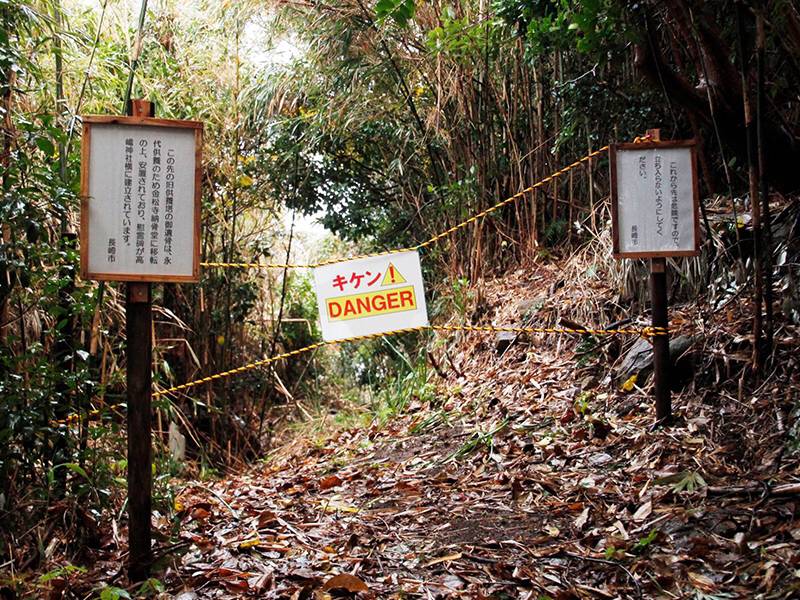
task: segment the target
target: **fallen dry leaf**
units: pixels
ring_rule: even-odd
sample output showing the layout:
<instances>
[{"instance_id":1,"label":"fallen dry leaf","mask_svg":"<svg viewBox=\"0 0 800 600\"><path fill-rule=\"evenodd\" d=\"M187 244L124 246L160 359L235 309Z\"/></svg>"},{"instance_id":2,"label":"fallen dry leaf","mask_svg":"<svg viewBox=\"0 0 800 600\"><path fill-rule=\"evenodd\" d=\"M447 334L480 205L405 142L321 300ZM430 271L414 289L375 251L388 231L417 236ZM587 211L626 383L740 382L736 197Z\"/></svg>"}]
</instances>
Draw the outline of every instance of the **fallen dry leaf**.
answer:
<instances>
[{"instance_id":1,"label":"fallen dry leaf","mask_svg":"<svg viewBox=\"0 0 800 600\"><path fill-rule=\"evenodd\" d=\"M589 512L591 508L587 506L575 520L574 522L575 526L580 531L585 525L588 520Z\"/></svg>"},{"instance_id":2,"label":"fallen dry leaf","mask_svg":"<svg viewBox=\"0 0 800 600\"><path fill-rule=\"evenodd\" d=\"M257 537L251 539L243 541L238 544L238 548L241 550L247 549L259 546L261 540Z\"/></svg>"},{"instance_id":3,"label":"fallen dry leaf","mask_svg":"<svg viewBox=\"0 0 800 600\"><path fill-rule=\"evenodd\" d=\"M203 521L207 519L211 515L210 511L204 508L200 507L196 507L192 509L190 514L192 519L199 521Z\"/></svg>"},{"instance_id":4,"label":"fallen dry leaf","mask_svg":"<svg viewBox=\"0 0 800 600\"><path fill-rule=\"evenodd\" d=\"M340 485L344 482L342 479L335 475L329 475L320 479L319 484L320 490L324 491Z\"/></svg>"},{"instance_id":5,"label":"fallen dry leaf","mask_svg":"<svg viewBox=\"0 0 800 600\"><path fill-rule=\"evenodd\" d=\"M258 524L259 528L263 528L277 521L277 516L274 511L268 510L264 510L259 514L258 519Z\"/></svg>"},{"instance_id":6,"label":"fallen dry leaf","mask_svg":"<svg viewBox=\"0 0 800 600\"><path fill-rule=\"evenodd\" d=\"M652 512L652 500L648 500L639 507L632 517L634 521L641 522L648 518Z\"/></svg>"},{"instance_id":7,"label":"fallen dry leaf","mask_svg":"<svg viewBox=\"0 0 800 600\"><path fill-rule=\"evenodd\" d=\"M695 587L705 592L716 592L717 586L711 578L703 574L691 571L690 570L687 574L690 581Z\"/></svg>"},{"instance_id":8,"label":"fallen dry leaf","mask_svg":"<svg viewBox=\"0 0 800 600\"><path fill-rule=\"evenodd\" d=\"M460 553L455 553L436 558L425 563L425 566L431 566L436 564L458 560L462 558L462 553L458 552Z\"/></svg>"},{"instance_id":9,"label":"fallen dry leaf","mask_svg":"<svg viewBox=\"0 0 800 600\"><path fill-rule=\"evenodd\" d=\"M326 581L322 586L322 591L339 590L345 590L353 593L369 591L369 589L365 582L358 577L347 573L343 573L335 576Z\"/></svg>"}]
</instances>

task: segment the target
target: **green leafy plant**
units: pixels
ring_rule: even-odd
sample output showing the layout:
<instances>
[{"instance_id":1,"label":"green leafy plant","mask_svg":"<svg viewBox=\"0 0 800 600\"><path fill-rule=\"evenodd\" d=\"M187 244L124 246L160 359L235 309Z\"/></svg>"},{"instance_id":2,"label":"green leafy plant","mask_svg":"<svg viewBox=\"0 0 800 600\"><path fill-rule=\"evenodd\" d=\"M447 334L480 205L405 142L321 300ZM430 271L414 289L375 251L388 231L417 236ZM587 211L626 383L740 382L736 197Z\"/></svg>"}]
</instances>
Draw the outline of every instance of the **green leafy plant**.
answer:
<instances>
[{"instance_id":1,"label":"green leafy plant","mask_svg":"<svg viewBox=\"0 0 800 600\"><path fill-rule=\"evenodd\" d=\"M699 473L695 472L686 472L683 478L672 487L673 492L678 493L685 491L691 493L707 485L705 481Z\"/></svg>"},{"instance_id":2,"label":"green leafy plant","mask_svg":"<svg viewBox=\"0 0 800 600\"><path fill-rule=\"evenodd\" d=\"M160 580L151 577L146 580L140 587L137 592L137 596L149 598L161 593L165 592L165 586Z\"/></svg>"},{"instance_id":3,"label":"green leafy plant","mask_svg":"<svg viewBox=\"0 0 800 600\"><path fill-rule=\"evenodd\" d=\"M659 529L652 529L647 536L639 539L635 545L631 549L631 553L639 555L646 551L651 544L657 539L660 533Z\"/></svg>"},{"instance_id":4,"label":"green leafy plant","mask_svg":"<svg viewBox=\"0 0 800 600\"><path fill-rule=\"evenodd\" d=\"M400 26L404 28L413 17L415 12L415 0L378 0L375 6L376 15L381 21L390 18L392 19Z\"/></svg>"},{"instance_id":5,"label":"green leafy plant","mask_svg":"<svg viewBox=\"0 0 800 600\"><path fill-rule=\"evenodd\" d=\"M609 545L605 550L604 555L607 560L621 560L625 558L626 554L625 549L617 548L613 545Z\"/></svg>"},{"instance_id":6,"label":"green leafy plant","mask_svg":"<svg viewBox=\"0 0 800 600\"><path fill-rule=\"evenodd\" d=\"M471 289L469 282L466 278L457 278L452 281L450 297L460 321L464 324L467 320L470 303L474 300L474 293Z\"/></svg>"},{"instance_id":7,"label":"green leafy plant","mask_svg":"<svg viewBox=\"0 0 800 600\"><path fill-rule=\"evenodd\" d=\"M591 413L590 402L594 396L592 392L585 391L580 393L577 397L574 402L574 407L577 412L584 417Z\"/></svg>"},{"instance_id":8,"label":"green leafy plant","mask_svg":"<svg viewBox=\"0 0 800 600\"><path fill-rule=\"evenodd\" d=\"M383 339L385 343L397 357L400 361L400 368L398 373L378 389L374 411L380 421L384 421L388 418L403 411L409 402L413 399L425 404L430 403L434 397L434 387L430 380L431 376L424 350L417 355L413 362L388 339Z\"/></svg>"},{"instance_id":9,"label":"green leafy plant","mask_svg":"<svg viewBox=\"0 0 800 600\"><path fill-rule=\"evenodd\" d=\"M508 424L508 419L505 419L494 428L485 432L475 432L454 452L445 458L442 462L447 462L451 460L458 460L476 451L481 448L486 448L491 454L494 444L494 438L496 434L505 429Z\"/></svg>"},{"instance_id":10,"label":"green leafy plant","mask_svg":"<svg viewBox=\"0 0 800 600\"><path fill-rule=\"evenodd\" d=\"M672 475L658 479L654 482L658 485L670 485L673 493L683 493L681 492L691 493L707 485L704 479L699 473L688 470Z\"/></svg>"},{"instance_id":11,"label":"green leafy plant","mask_svg":"<svg viewBox=\"0 0 800 600\"><path fill-rule=\"evenodd\" d=\"M106 586L99 590L99 600L130 600L131 596L129 592L122 588L111 586Z\"/></svg>"},{"instance_id":12,"label":"green leafy plant","mask_svg":"<svg viewBox=\"0 0 800 600\"><path fill-rule=\"evenodd\" d=\"M416 435L434 429L440 425L444 424L446 425L448 421L448 413L443 410L432 412L424 419L414 424L409 430L411 434Z\"/></svg>"},{"instance_id":13,"label":"green leafy plant","mask_svg":"<svg viewBox=\"0 0 800 600\"><path fill-rule=\"evenodd\" d=\"M83 573L87 572L87 568L74 565L68 564L49 571L40 576L38 580L41 584L47 583L55 579L57 579L77 573Z\"/></svg>"}]
</instances>

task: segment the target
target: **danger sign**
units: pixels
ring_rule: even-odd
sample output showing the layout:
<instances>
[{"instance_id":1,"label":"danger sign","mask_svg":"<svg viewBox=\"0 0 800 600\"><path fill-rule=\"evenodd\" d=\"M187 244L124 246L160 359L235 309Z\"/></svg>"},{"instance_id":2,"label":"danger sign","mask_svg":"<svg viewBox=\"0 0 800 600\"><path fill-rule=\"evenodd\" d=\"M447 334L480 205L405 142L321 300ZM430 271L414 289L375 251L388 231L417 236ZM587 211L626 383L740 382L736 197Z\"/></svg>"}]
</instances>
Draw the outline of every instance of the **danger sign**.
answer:
<instances>
[{"instance_id":1,"label":"danger sign","mask_svg":"<svg viewBox=\"0 0 800 600\"><path fill-rule=\"evenodd\" d=\"M321 266L314 269L315 286L320 314L321 329L325 341L333 341L355 336L368 335L428 325L428 321L419 256L416 251L405 252L361 259Z\"/></svg>"}]
</instances>

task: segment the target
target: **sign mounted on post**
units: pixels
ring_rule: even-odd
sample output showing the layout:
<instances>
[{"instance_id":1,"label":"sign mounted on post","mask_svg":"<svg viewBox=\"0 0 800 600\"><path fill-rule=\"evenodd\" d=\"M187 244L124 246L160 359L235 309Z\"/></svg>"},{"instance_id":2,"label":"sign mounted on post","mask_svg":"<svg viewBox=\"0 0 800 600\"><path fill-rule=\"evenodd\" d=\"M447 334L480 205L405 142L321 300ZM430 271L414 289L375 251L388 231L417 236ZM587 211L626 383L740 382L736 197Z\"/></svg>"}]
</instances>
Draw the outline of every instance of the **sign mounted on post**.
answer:
<instances>
[{"instance_id":1,"label":"sign mounted on post","mask_svg":"<svg viewBox=\"0 0 800 600\"><path fill-rule=\"evenodd\" d=\"M322 333L324 341L334 341L351 337L382 333L402 329L428 326L428 320L419 255L415 250L359 259L315 267L314 272L315 287L320 315Z\"/></svg>"},{"instance_id":2,"label":"sign mounted on post","mask_svg":"<svg viewBox=\"0 0 800 600\"><path fill-rule=\"evenodd\" d=\"M141 117L83 116L84 127L81 172L81 276L85 279L118 281L195 282L199 280L202 123Z\"/></svg>"},{"instance_id":3,"label":"sign mounted on post","mask_svg":"<svg viewBox=\"0 0 800 600\"><path fill-rule=\"evenodd\" d=\"M696 169L696 146L694 141L653 142L616 144L610 147L612 217L614 256L618 258L647 258L697 255L699 249L699 199Z\"/></svg>"}]
</instances>

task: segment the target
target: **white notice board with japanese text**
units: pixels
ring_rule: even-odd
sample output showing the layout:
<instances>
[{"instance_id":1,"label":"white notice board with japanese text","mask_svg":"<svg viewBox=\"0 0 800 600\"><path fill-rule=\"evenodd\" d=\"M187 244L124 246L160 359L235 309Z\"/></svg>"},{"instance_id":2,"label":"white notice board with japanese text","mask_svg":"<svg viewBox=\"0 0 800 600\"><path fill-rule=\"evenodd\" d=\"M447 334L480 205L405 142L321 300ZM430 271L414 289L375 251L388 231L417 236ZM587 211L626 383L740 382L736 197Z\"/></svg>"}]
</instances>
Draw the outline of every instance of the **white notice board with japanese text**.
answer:
<instances>
[{"instance_id":1,"label":"white notice board with japanese text","mask_svg":"<svg viewBox=\"0 0 800 600\"><path fill-rule=\"evenodd\" d=\"M84 117L81 184L81 276L85 279L121 281L161 281L186 282L199 280L200 201L202 134L202 124L197 122L134 117Z\"/></svg>"},{"instance_id":2,"label":"white notice board with japanese text","mask_svg":"<svg viewBox=\"0 0 800 600\"><path fill-rule=\"evenodd\" d=\"M691 141L671 141L613 145L611 149L612 217L615 258L645 258L696 255L699 249L698 222L699 203L697 184L695 144Z\"/></svg>"}]
</instances>

